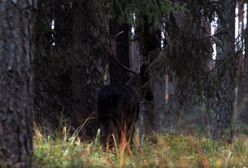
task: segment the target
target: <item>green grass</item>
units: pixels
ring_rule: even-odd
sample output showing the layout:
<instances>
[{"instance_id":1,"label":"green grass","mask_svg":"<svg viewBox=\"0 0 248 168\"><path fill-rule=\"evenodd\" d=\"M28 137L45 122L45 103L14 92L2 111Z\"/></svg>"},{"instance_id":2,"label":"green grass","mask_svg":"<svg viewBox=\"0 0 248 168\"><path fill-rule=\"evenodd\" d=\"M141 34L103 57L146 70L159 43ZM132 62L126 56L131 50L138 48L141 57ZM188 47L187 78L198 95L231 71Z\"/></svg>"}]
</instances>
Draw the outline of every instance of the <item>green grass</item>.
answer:
<instances>
[{"instance_id":1,"label":"green grass","mask_svg":"<svg viewBox=\"0 0 248 168\"><path fill-rule=\"evenodd\" d=\"M215 167L220 168L225 167L229 168L238 167L248 167L248 138L243 137L235 138L233 144L220 143L214 143L209 139L201 137L170 135L159 135L149 138L145 138L144 142L141 143L137 137L131 153L126 151L123 145L117 145L116 149L107 153L102 151L99 141L99 134L94 142L84 142L79 139L76 134L70 136L67 129L63 128L60 134L52 136L44 136L36 127L35 131L34 144L34 154L33 167L42 168L67 168L108 167L135 167L140 168L145 167L149 168L162 167L176 168L181 167L185 168L188 167L196 168L201 167L207 168L208 167Z\"/></svg>"}]
</instances>

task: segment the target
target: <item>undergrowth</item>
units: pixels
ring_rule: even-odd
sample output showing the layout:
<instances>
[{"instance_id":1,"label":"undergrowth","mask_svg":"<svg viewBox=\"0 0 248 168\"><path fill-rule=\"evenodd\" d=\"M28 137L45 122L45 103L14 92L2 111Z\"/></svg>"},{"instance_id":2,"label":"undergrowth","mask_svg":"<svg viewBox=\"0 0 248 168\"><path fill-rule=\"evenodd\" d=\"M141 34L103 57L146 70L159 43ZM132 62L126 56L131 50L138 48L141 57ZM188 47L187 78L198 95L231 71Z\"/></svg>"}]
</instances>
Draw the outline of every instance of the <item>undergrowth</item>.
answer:
<instances>
[{"instance_id":1,"label":"undergrowth","mask_svg":"<svg viewBox=\"0 0 248 168\"><path fill-rule=\"evenodd\" d=\"M85 168L92 167L96 168L107 167L125 167L130 168L134 167L141 168L145 167L150 168L156 167L167 168L177 168L181 167L183 168L190 167L195 168L199 167L208 168L213 167L220 168L224 167L228 168L239 167L248 167L248 140L244 137L235 138L233 144L220 143L222 142L214 143L209 139L202 137L185 136L175 135L157 135L153 137L147 137L141 142L137 137L132 148L132 151L126 149L124 145L117 145L114 150L106 152L103 151L99 139L100 133L99 131L94 141L90 142L81 141L76 134L71 135L65 126L58 135L48 136L43 135L38 128L35 129L33 167L38 168Z\"/></svg>"}]
</instances>

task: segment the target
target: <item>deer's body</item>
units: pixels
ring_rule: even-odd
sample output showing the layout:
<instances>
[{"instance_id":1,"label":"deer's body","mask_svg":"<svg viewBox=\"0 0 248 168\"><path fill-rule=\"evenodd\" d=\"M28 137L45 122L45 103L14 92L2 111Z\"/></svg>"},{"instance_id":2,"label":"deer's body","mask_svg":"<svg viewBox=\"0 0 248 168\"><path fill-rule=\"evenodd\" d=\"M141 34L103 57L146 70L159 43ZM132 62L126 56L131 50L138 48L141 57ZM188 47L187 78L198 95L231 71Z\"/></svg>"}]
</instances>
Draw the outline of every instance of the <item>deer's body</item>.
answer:
<instances>
[{"instance_id":1,"label":"deer's body","mask_svg":"<svg viewBox=\"0 0 248 168\"><path fill-rule=\"evenodd\" d=\"M126 84L122 85L108 85L103 88L100 92L98 97L97 116L99 122L101 127L102 133L103 134L102 139L103 143L107 143L111 144L113 140L113 137L111 137L113 134L117 143L120 143L123 138L125 138L129 144L132 140L135 128L135 124L138 119L139 113L140 99L143 97L148 100L152 100L153 96L148 82L149 80L144 74L145 71L140 73L133 76Z\"/></svg>"},{"instance_id":2,"label":"deer's body","mask_svg":"<svg viewBox=\"0 0 248 168\"><path fill-rule=\"evenodd\" d=\"M138 118L139 112L139 102L138 98L137 93L132 87L125 85L108 85L103 88L100 92L98 99L98 108L97 113L98 121L100 122L101 128L103 135L103 139L104 143L112 143L113 140L111 136L113 135L117 142L121 142L121 138L125 138L129 142L131 141L134 132L135 124Z\"/></svg>"},{"instance_id":3,"label":"deer's body","mask_svg":"<svg viewBox=\"0 0 248 168\"><path fill-rule=\"evenodd\" d=\"M102 139L103 143L113 144L113 135L117 143L121 143L124 138L128 144L132 141L136 121L138 120L139 112L140 99L144 96L149 99L153 99L150 87L144 87L147 83L149 81L149 77L146 73L148 66L142 65L140 71L138 74L132 70L125 66L120 63L116 56L116 37L123 33L123 31L110 38L110 45L109 50L110 54L118 66L119 65L126 72L135 74L126 84L122 85L109 85L104 87L100 92L98 96L97 114L97 118L100 124L102 132Z\"/></svg>"}]
</instances>

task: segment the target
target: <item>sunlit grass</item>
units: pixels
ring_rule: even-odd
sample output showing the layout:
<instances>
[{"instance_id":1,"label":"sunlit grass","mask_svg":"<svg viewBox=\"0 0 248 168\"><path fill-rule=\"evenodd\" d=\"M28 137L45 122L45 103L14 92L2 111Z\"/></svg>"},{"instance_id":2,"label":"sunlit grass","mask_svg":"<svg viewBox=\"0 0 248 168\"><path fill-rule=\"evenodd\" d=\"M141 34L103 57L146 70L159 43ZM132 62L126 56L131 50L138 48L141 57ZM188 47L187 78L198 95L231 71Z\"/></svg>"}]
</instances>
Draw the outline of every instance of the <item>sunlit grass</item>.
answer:
<instances>
[{"instance_id":1,"label":"sunlit grass","mask_svg":"<svg viewBox=\"0 0 248 168\"><path fill-rule=\"evenodd\" d=\"M48 168L67 168L108 167L138 167L136 168L145 167L149 168L156 167L170 168L187 167L195 168L200 167L206 168L211 167L223 168L221 167L248 167L248 139L244 137L235 138L233 144L220 143L222 142L214 143L209 139L201 137L170 135L158 135L148 138L148 137L142 142L136 140L131 152L127 147L125 138L120 145L117 145L115 149L104 152L100 143L99 136L100 138L100 131L93 142L84 142L79 139L76 133L71 136L65 126L58 135L48 136L44 136L38 128L35 129L34 144L35 149L34 156L33 167Z\"/></svg>"}]
</instances>

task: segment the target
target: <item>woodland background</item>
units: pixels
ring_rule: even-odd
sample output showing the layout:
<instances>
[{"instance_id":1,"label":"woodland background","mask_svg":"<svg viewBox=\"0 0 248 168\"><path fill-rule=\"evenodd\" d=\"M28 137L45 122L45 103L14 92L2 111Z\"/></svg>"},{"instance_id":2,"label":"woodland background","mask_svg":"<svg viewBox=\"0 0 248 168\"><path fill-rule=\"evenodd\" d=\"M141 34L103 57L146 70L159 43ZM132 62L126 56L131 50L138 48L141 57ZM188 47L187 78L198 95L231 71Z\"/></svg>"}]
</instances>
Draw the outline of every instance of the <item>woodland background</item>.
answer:
<instances>
[{"instance_id":1,"label":"woodland background","mask_svg":"<svg viewBox=\"0 0 248 168\"><path fill-rule=\"evenodd\" d=\"M32 140L34 122L46 135L52 134L65 125L70 128L72 132L77 131L80 139L90 141L95 138L97 134L98 124L95 117L98 91L106 84L124 84L134 76L118 65L111 55L113 51L121 64L139 73L142 64L148 65L147 73L153 94L153 100L142 99L139 120L137 124L138 135L142 138L156 134L191 135L204 135L215 141L225 141L231 143L234 136L246 135L248 131L248 101L247 20L247 2L243 0L190 0L186 1L170 0L115 0L111 1L99 0L78 0L8 1L0 0L0 138L0 166L31 166L30 156L33 150Z\"/></svg>"}]
</instances>

